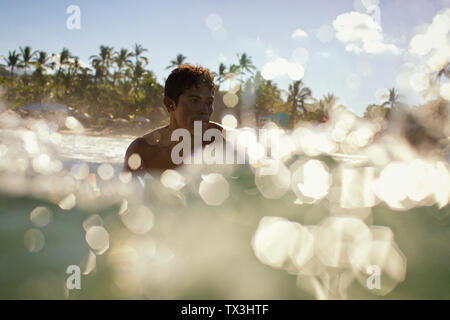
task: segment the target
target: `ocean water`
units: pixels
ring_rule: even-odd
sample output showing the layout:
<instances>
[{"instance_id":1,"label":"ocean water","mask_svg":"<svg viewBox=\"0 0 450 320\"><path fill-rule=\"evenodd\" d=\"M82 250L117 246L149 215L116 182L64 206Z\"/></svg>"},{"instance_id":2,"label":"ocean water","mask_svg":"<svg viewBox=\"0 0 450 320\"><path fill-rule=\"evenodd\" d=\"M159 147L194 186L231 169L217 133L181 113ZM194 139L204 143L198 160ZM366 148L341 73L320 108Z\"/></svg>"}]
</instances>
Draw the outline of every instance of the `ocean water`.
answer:
<instances>
[{"instance_id":1,"label":"ocean water","mask_svg":"<svg viewBox=\"0 0 450 320\"><path fill-rule=\"evenodd\" d=\"M336 299L450 299L450 291L449 164L444 160L423 159L369 162L370 152L341 153L331 149L314 152L305 144L296 145L298 135L291 134L292 151L281 150L295 156L283 163L274 175L262 176L257 166L244 165L186 166L176 171L168 171L160 177L147 175L144 179L135 179L121 172L124 154L132 138L59 133L49 124L42 121L33 124L0 129L0 299ZM67 270L71 266L79 267L81 272L78 289ZM374 268L379 271L378 285L375 273L369 272ZM387 149L389 144L380 144L378 151Z\"/></svg>"}]
</instances>

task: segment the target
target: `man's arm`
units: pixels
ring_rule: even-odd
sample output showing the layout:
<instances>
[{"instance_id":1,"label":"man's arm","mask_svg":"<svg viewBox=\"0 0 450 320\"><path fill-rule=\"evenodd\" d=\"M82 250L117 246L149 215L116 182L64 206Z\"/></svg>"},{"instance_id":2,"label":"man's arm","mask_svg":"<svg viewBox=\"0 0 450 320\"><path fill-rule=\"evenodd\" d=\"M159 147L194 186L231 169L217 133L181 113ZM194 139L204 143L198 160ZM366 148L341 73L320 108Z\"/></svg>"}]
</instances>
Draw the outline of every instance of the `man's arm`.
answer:
<instances>
[{"instance_id":1,"label":"man's arm","mask_svg":"<svg viewBox=\"0 0 450 320\"><path fill-rule=\"evenodd\" d=\"M127 150L125 155L124 166L124 171L128 172L132 172L133 174L140 175L145 175L146 170L145 163L144 153L146 148L151 146L141 137L134 140L130 145Z\"/></svg>"}]
</instances>

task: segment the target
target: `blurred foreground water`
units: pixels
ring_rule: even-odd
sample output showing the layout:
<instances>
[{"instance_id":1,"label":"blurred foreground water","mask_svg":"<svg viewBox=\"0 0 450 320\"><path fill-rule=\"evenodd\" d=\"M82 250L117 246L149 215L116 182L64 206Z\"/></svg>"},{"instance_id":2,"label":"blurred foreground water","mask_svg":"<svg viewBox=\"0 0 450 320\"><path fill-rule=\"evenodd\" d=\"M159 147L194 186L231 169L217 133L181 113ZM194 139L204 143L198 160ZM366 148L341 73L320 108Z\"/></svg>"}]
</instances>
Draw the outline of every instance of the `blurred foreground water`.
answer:
<instances>
[{"instance_id":1,"label":"blurred foreground water","mask_svg":"<svg viewBox=\"0 0 450 320\"><path fill-rule=\"evenodd\" d=\"M450 299L450 293L449 162L445 159L421 158L399 140L381 140L372 144L376 130L370 131L354 122L349 126L347 114L326 128L301 128L290 133L278 132L282 140L277 173L262 176L259 166L242 165L188 166L176 171L166 171L160 178L148 176L137 181L121 171L124 153L132 139L83 135L81 128L70 134L59 134L53 125L42 120L22 123L17 119L7 119L0 128L0 299L130 299ZM66 270L71 264L81 267L81 289L68 290ZM368 280L374 267L381 271L380 288L368 288Z\"/></svg>"}]
</instances>

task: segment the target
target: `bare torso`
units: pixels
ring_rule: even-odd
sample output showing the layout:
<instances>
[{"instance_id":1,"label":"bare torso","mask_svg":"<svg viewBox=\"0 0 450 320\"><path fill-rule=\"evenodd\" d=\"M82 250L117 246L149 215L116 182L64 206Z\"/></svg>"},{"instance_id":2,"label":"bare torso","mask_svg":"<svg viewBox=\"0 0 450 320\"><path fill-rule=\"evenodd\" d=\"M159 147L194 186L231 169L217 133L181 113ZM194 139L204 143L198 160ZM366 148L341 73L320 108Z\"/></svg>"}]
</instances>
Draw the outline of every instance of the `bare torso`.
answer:
<instances>
[{"instance_id":1,"label":"bare torso","mask_svg":"<svg viewBox=\"0 0 450 320\"><path fill-rule=\"evenodd\" d=\"M136 139L131 143L126 152L124 166L124 170L137 175L145 175L146 172L163 172L164 170L176 168L178 166L171 160L171 153L173 146L178 143L175 141L171 141L171 132L168 125L153 130L150 132ZM217 129L223 132L223 128L220 124L210 121L207 129ZM130 157L135 154L132 159L133 161L129 161ZM209 142L203 142L204 145L211 143ZM137 157L139 161L136 161Z\"/></svg>"}]
</instances>

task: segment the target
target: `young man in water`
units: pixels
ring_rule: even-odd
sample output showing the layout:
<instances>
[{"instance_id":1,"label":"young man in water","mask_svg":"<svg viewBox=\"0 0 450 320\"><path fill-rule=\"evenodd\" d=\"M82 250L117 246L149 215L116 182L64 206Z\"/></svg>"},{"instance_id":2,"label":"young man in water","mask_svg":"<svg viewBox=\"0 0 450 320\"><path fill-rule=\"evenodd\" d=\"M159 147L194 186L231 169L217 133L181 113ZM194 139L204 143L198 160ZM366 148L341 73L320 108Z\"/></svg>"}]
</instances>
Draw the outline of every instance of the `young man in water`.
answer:
<instances>
[{"instance_id":1,"label":"young man in water","mask_svg":"<svg viewBox=\"0 0 450 320\"><path fill-rule=\"evenodd\" d=\"M146 172L161 172L167 169L175 168L177 166L171 157L172 149L178 142L171 139L172 133L177 129L185 129L189 131L193 142L194 130L194 122L197 122L197 126L201 125L201 135L208 129L217 129L221 131L224 129L218 124L209 120L213 110L214 94L215 90L214 79L214 75L206 69L200 66L196 66L185 64L173 70L165 82L165 87L164 104L169 112L170 118L169 124L163 127L156 129L133 141L126 151L124 169L138 175L145 175ZM202 142L203 146L211 142Z\"/></svg>"}]
</instances>

